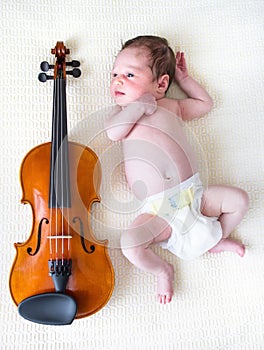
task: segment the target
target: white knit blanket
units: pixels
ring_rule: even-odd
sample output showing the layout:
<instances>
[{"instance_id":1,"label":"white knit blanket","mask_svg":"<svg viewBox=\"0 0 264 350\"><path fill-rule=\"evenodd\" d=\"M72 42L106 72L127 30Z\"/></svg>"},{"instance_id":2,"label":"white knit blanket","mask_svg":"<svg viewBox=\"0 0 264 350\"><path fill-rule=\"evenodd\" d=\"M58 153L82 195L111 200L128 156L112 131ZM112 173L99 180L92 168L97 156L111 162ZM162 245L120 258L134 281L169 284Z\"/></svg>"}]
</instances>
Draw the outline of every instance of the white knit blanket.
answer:
<instances>
[{"instance_id":1,"label":"white knit blanket","mask_svg":"<svg viewBox=\"0 0 264 350\"><path fill-rule=\"evenodd\" d=\"M62 1L2 0L0 4L1 28L0 50L2 58L0 86L1 96L1 214L0 345L1 349L41 350L102 349L120 350L129 349L235 350L264 349L264 241L263 237L264 217L264 156L263 58L264 54L264 2L260 0L170 0L166 1L134 0L66 0ZM214 99L214 108L209 114L198 120L186 124L186 131L192 141L199 160L201 176L206 183L236 185L246 190L250 197L250 210L232 236L242 241L248 247L244 259L228 252L217 255L206 254L195 261L183 262L168 252L155 248L158 253L175 266L175 293L172 303L164 306L155 302L155 281L153 277L136 269L125 258L118 247L121 231L134 217L134 200L125 183L120 145L109 142L103 130L103 121L113 102L109 95L109 82L112 63L123 41L141 34L152 34L166 37L174 49L184 51L190 74L206 88ZM100 193L101 201L92 208L92 223L96 237L109 240L109 252L115 272L115 286L113 294L107 305L92 316L74 321L70 326L45 326L29 322L19 316L10 296L8 284L9 273L15 255L14 242L24 241L29 237L32 219L30 205L20 205L21 191L19 179L19 168L25 154L36 145L51 140L52 81L43 85L37 81L40 61L52 61L50 51L59 39L71 49L70 57L81 61L82 76L78 79L69 78L67 85L69 138L88 145L96 151L102 163L103 175ZM171 87L170 96L183 96L177 87Z\"/></svg>"}]
</instances>

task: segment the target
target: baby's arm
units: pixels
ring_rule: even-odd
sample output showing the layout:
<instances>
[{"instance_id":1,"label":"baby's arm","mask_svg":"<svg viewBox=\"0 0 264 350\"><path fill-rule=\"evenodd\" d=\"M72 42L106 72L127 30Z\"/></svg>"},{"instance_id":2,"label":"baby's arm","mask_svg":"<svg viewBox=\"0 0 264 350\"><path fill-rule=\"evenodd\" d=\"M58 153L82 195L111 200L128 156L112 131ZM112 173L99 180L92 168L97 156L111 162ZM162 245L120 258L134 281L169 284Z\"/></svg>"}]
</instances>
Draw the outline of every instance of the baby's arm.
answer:
<instances>
[{"instance_id":1,"label":"baby's arm","mask_svg":"<svg viewBox=\"0 0 264 350\"><path fill-rule=\"evenodd\" d=\"M185 60L183 53L177 52L176 57L175 79L178 84L182 90L186 93L187 99L177 100L179 108L180 117L184 120L191 120L195 118L199 117L207 113L212 109L213 105L213 100L206 91L199 83L189 76Z\"/></svg>"},{"instance_id":2,"label":"baby's arm","mask_svg":"<svg viewBox=\"0 0 264 350\"><path fill-rule=\"evenodd\" d=\"M143 115L149 115L153 114L157 107L157 104L153 96L149 94L145 94L135 101L122 109L120 106L116 106L105 123L106 131L108 136L111 140L116 141L124 139L130 132L138 121Z\"/></svg>"}]
</instances>

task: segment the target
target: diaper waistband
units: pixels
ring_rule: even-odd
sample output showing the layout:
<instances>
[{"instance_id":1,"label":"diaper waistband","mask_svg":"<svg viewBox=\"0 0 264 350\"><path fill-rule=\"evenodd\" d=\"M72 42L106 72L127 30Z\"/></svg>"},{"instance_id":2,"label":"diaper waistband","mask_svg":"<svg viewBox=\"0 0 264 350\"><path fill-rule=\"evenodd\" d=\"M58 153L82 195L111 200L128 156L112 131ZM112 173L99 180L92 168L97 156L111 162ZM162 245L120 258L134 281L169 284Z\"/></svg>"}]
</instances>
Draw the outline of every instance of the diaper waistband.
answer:
<instances>
[{"instance_id":1,"label":"diaper waistband","mask_svg":"<svg viewBox=\"0 0 264 350\"><path fill-rule=\"evenodd\" d=\"M191 177L183 182L177 185L162 192L158 193L146 198L146 204L150 211L155 215L162 212L171 212L172 209L174 214L174 209L181 209L189 205L193 202L196 188L200 188L202 185L198 172Z\"/></svg>"},{"instance_id":2,"label":"diaper waistband","mask_svg":"<svg viewBox=\"0 0 264 350\"><path fill-rule=\"evenodd\" d=\"M201 186L202 184L200 178L199 173L195 173L194 175L184 181L173 187L165 190L161 192L157 193L146 198L148 202L154 201L156 200L164 197L169 198L169 197L182 192L189 189L195 185L196 186Z\"/></svg>"}]
</instances>

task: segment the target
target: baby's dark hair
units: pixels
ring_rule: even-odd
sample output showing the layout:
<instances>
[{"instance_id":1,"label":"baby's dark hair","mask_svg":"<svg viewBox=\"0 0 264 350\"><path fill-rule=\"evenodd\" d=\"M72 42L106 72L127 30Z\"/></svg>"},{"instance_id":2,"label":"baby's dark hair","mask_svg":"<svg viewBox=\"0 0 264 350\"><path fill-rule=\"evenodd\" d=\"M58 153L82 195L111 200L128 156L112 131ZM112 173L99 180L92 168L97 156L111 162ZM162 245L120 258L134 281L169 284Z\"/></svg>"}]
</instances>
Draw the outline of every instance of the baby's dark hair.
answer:
<instances>
[{"instance_id":1,"label":"baby's dark hair","mask_svg":"<svg viewBox=\"0 0 264 350\"><path fill-rule=\"evenodd\" d=\"M154 79L159 79L162 75L167 74L169 75L169 87L174 79L175 71L175 55L173 51L170 47L166 39L158 36L144 35L146 36L139 36L129 40L124 43L122 47L121 51L126 48L131 47L141 48L145 48L149 51L151 59L151 63L150 67L153 73Z\"/></svg>"}]
</instances>

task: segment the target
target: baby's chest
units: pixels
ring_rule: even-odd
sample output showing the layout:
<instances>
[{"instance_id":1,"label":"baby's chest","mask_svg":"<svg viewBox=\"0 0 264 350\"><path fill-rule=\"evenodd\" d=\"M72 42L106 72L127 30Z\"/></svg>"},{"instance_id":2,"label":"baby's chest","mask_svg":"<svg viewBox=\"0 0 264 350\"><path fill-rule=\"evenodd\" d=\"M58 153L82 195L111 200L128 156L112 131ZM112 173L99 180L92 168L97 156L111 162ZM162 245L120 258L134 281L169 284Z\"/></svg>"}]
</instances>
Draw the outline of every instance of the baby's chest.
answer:
<instances>
[{"instance_id":1,"label":"baby's chest","mask_svg":"<svg viewBox=\"0 0 264 350\"><path fill-rule=\"evenodd\" d=\"M176 116L170 112L159 108L153 115L149 116L143 116L135 125L126 139L139 139L153 142L159 144L170 144L173 142L179 142L184 134L181 120Z\"/></svg>"}]
</instances>

